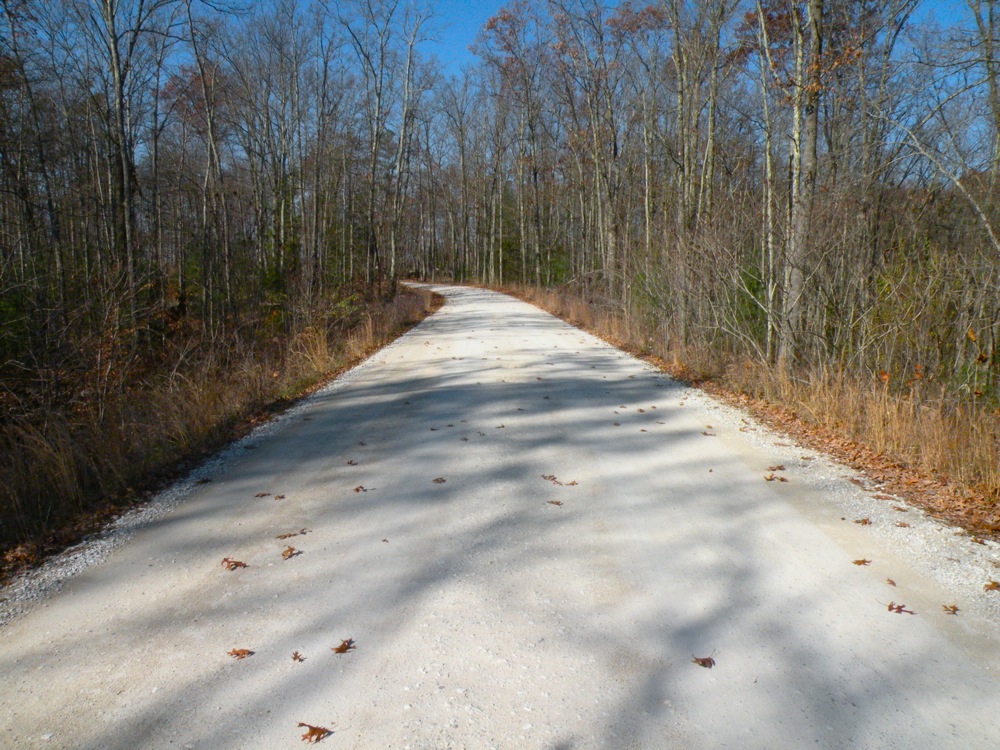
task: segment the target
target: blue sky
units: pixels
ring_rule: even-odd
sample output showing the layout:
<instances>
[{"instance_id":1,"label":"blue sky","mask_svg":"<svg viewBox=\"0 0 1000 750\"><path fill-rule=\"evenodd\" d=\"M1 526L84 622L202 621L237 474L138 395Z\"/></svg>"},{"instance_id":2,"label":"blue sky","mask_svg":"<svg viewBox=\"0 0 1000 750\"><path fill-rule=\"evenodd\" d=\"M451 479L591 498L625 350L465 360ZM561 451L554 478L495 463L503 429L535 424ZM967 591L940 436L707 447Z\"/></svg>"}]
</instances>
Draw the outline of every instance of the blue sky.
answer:
<instances>
[{"instance_id":1,"label":"blue sky","mask_svg":"<svg viewBox=\"0 0 1000 750\"><path fill-rule=\"evenodd\" d=\"M506 4L505 0L472 1L464 0L438 0L434 3L435 11L435 25L438 29L438 43L428 43L426 51L437 56L442 63L446 64L446 73L457 74L463 64L473 61L474 57L467 49L474 41L479 31L488 19L494 15Z\"/></svg>"}]
</instances>

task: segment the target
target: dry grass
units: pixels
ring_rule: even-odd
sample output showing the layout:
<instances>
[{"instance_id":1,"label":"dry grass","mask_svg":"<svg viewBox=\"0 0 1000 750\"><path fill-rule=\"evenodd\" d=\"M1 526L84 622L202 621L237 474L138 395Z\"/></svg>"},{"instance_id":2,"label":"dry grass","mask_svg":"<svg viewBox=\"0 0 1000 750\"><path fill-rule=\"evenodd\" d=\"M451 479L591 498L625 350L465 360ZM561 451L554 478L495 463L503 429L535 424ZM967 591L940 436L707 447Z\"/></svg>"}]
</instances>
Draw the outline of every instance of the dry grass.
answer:
<instances>
[{"instance_id":1,"label":"dry grass","mask_svg":"<svg viewBox=\"0 0 1000 750\"><path fill-rule=\"evenodd\" d=\"M612 307L589 301L567 291L519 287L506 290L616 345L651 359L673 375L753 411L759 418L866 471L890 489L978 533L1000 533L1000 412L960 398L942 386L919 379L889 383L825 369L789 374L767 364L703 349L680 350L669 348L655 321L643 321Z\"/></svg>"},{"instance_id":2,"label":"dry grass","mask_svg":"<svg viewBox=\"0 0 1000 750\"><path fill-rule=\"evenodd\" d=\"M367 303L359 320L347 329L312 322L287 339L273 338L264 347L235 341L223 352L188 338L176 344L177 353L114 399L103 404L99 414L79 404L57 411L16 415L0 426L0 579L80 537L166 479L174 477L186 465L248 430L254 423L285 406L369 354L424 317L440 303L426 290L403 290L388 303Z\"/></svg>"}]
</instances>

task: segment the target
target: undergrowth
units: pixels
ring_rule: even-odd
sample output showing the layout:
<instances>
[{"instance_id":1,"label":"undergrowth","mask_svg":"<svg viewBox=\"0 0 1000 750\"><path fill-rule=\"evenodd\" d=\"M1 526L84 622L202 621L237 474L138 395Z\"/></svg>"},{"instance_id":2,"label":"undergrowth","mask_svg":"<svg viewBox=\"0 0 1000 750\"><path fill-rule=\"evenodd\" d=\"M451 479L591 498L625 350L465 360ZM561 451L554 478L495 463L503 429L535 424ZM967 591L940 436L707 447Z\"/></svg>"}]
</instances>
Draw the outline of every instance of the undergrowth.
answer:
<instances>
[{"instance_id":1,"label":"undergrowth","mask_svg":"<svg viewBox=\"0 0 1000 750\"><path fill-rule=\"evenodd\" d=\"M252 335L235 335L223 342L193 326L177 326L161 343L160 357L154 362L134 364L115 391L103 393L99 406L83 386L59 408L8 409L0 426L0 581L80 539L200 458L247 431L255 424L388 342L439 306L441 300L427 291L402 288L389 300L353 300L348 314L323 310L299 316L300 324L284 324L282 332L256 330Z\"/></svg>"}]
</instances>

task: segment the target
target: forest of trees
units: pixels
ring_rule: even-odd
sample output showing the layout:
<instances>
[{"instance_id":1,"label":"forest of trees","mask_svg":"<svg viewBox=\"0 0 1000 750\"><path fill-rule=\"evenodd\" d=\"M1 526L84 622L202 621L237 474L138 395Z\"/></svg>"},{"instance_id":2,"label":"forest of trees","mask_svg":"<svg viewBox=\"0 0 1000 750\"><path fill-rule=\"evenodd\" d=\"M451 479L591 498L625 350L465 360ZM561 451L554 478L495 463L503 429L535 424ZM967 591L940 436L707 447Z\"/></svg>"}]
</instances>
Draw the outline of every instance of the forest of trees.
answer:
<instances>
[{"instance_id":1,"label":"forest of trees","mask_svg":"<svg viewBox=\"0 0 1000 750\"><path fill-rule=\"evenodd\" d=\"M628 310L668 349L706 348L804 374L825 367L899 385L931 380L948 399L996 409L1000 371L1000 61L997 6L989 0L956 0L936 24L926 20L922 0L668 0L613 3L600 0L513 0L488 21L473 46L474 63L450 72L431 54L442 20L432 4L390 0L215 0L0 0L0 421L20 426L44 424L55 407L105 419L105 398L123 393L182 329L204 343L291 335L319 320L333 321L349 299L392 294L397 278L412 276L492 284L565 285L591 301Z\"/></svg>"}]
</instances>

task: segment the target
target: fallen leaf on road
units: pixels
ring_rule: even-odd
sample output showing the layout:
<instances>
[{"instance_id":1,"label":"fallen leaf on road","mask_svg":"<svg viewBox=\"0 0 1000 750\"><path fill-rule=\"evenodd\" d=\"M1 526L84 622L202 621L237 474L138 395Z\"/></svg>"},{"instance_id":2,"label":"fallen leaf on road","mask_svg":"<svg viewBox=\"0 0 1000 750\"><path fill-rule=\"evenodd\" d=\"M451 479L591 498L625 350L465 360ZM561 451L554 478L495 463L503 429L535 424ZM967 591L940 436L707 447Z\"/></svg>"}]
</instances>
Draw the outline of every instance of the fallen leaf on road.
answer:
<instances>
[{"instance_id":1,"label":"fallen leaf on road","mask_svg":"<svg viewBox=\"0 0 1000 750\"><path fill-rule=\"evenodd\" d=\"M778 481L786 484L789 480L787 478L771 473L763 476L764 480L769 482Z\"/></svg>"},{"instance_id":2,"label":"fallen leaf on road","mask_svg":"<svg viewBox=\"0 0 1000 750\"><path fill-rule=\"evenodd\" d=\"M271 495L271 493L267 492L259 492L254 495L255 498L261 498L266 497Z\"/></svg>"},{"instance_id":3,"label":"fallen leaf on road","mask_svg":"<svg viewBox=\"0 0 1000 750\"><path fill-rule=\"evenodd\" d=\"M895 581L891 578L887 578L886 581L887 584L894 587L897 585Z\"/></svg>"},{"instance_id":4,"label":"fallen leaf on road","mask_svg":"<svg viewBox=\"0 0 1000 750\"><path fill-rule=\"evenodd\" d=\"M346 465L353 466L354 466L358 465L356 461L352 459L349 459L346 463Z\"/></svg>"},{"instance_id":5,"label":"fallen leaf on road","mask_svg":"<svg viewBox=\"0 0 1000 750\"><path fill-rule=\"evenodd\" d=\"M303 727L307 730L301 737L302 740L310 743L317 743L332 734L332 730L325 727L310 725L301 721L297 727Z\"/></svg>"},{"instance_id":6,"label":"fallen leaf on road","mask_svg":"<svg viewBox=\"0 0 1000 750\"><path fill-rule=\"evenodd\" d=\"M870 517L866 517L862 518L856 519L853 522L858 525L866 526L871 525L871 521Z\"/></svg>"},{"instance_id":7,"label":"fallen leaf on road","mask_svg":"<svg viewBox=\"0 0 1000 750\"><path fill-rule=\"evenodd\" d=\"M984 584L984 591L1000 591L1000 582L991 579L987 584Z\"/></svg>"},{"instance_id":8,"label":"fallen leaf on road","mask_svg":"<svg viewBox=\"0 0 1000 750\"><path fill-rule=\"evenodd\" d=\"M942 605L942 610L947 614L953 615L957 615L959 608L954 603L950 605Z\"/></svg>"},{"instance_id":9,"label":"fallen leaf on road","mask_svg":"<svg viewBox=\"0 0 1000 750\"><path fill-rule=\"evenodd\" d=\"M278 494L280 495L275 495L274 498L276 500L282 500L286 498L286 496L282 494Z\"/></svg>"},{"instance_id":10,"label":"fallen leaf on road","mask_svg":"<svg viewBox=\"0 0 1000 750\"><path fill-rule=\"evenodd\" d=\"M895 524L897 527L904 528L909 528L910 524L900 521Z\"/></svg>"},{"instance_id":11,"label":"fallen leaf on road","mask_svg":"<svg viewBox=\"0 0 1000 750\"><path fill-rule=\"evenodd\" d=\"M866 566L873 562L869 559L857 559L852 561L854 565L861 566Z\"/></svg>"},{"instance_id":12,"label":"fallen leaf on road","mask_svg":"<svg viewBox=\"0 0 1000 750\"><path fill-rule=\"evenodd\" d=\"M771 472L785 471L786 469L784 465L779 464L779 465L772 466L768 467L768 471Z\"/></svg>"},{"instance_id":13,"label":"fallen leaf on road","mask_svg":"<svg viewBox=\"0 0 1000 750\"><path fill-rule=\"evenodd\" d=\"M908 512L908 509L904 507L896 505L892 505L892 509L898 512L902 512L904 513Z\"/></svg>"},{"instance_id":14,"label":"fallen leaf on road","mask_svg":"<svg viewBox=\"0 0 1000 750\"><path fill-rule=\"evenodd\" d=\"M711 433L707 431L702 431L702 433L701 434L705 436L717 436L713 433Z\"/></svg>"},{"instance_id":15,"label":"fallen leaf on road","mask_svg":"<svg viewBox=\"0 0 1000 750\"><path fill-rule=\"evenodd\" d=\"M299 651L293 651L291 657L293 661L298 662L302 662L306 659L301 655Z\"/></svg>"},{"instance_id":16,"label":"fallen leaf on road","mask_svg":"<svg viewBox=\"0 0 1000 750\"><path fill-rule=\"evenodd\" d=\"M286 533L276 536L276 539L283 540L297 536L307 534L310 530L306 528L303 528L298 531Z\"/></svg>"},{"instance_id":17,"label":"fallen leaf on road","mask_svg":"<svg viewBox=\"0 0 1000 750\"><path fill-rule=\"evenodd\" d=\"M335 653L340 654L344 654L351 650L355 649L355 640L350 638L342 640L341 644L335 647L331 647L331 650Z\"/></svg>"},{"instance_id":18,"label":"fallen leaf on road","mask_svg":"<svg viewBox=\"0 0 1000 750\"><path fill-rule=\"evenodd\" d=\"M435 483L438 484L442 484L446 482L446 479L442 477L439 477L432 480L434 484Z\"/></svg>"},{"instance_id":19,"label":"fallen leaf on road","mask_svg":"<svg viewBox=\"0 0 1000 750\"><path fill-rule=\"evenodd\" d=\"M916 613L911 610L905 609L906 604L895 604L895 602L890 602L887 606L888 611L893 613L902 614L906 614L915 615Z\"/></svg>"},{"instance_id":20,"label":"fallen leaf on road","mask_svg":"<svg viewBox=\"0 0 1000 750\"><path fill-rule=\"evenodd\" d=\"M237 649L235 648L227 652L227 654L237 659L237 660L241 660L255 653L252 650L244 648L242 649Z\"/></svg>"},{"instance_id":21,"label":"fallen leaf on road","mask_svg":"<svg viewBox=\"0 0 1000 750\"><path fill-rule=\"evenodd\" d=\"M562 506L564 502L557 500L550 500L546 503L557 506Z\"/></svg>"},{"instance_id":22,"label":"fallen leaf on road","mask_svg":"<svg viewBox=\"0 0 1000 750\"><path fill-rule=\"evenodd\" d=\"M244 562L227 557L225 557L221 562L221 566L231 571L234 571L240 568L244 568L249 567Z\"/></svg>"},{"instance_id":23,"label":"fallen leaf on road","mask_svg":"<svg viewBox=\"0 0 1000 750\"><path fill-rule=\"evenodd\" d=\"M295 548L289 545L286 549L282 551L281 555L283 559L287 560L302 553Z\"/></svg>"},{"instance_id":24,"label":"fallen leaf on road","mask_svg":"<svg viewBox=\"0 0 1000 750\"><path fill-rule=\"evenodd\" d=\"M710 657L693 657L692 662L699 666L710 669L716 665L716 663L713 657L709 656Z\"/></svg>"},{"instance_id":25,"label":"fallen leaf on road","mask_svg":"<svg viewBox=\"0 0 1000 750\"><path fill-rule=\"evenodd\" d=\"M367 492L369 488L365 488L363 485L359 485L352 489L356 493Z\"/></svg>"}]
</instances>

